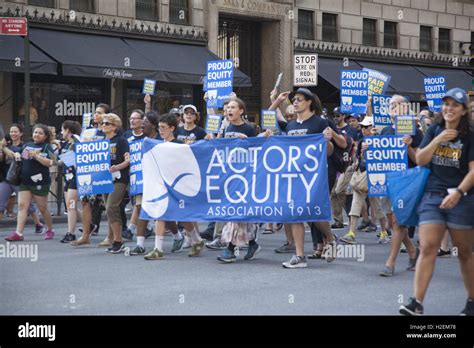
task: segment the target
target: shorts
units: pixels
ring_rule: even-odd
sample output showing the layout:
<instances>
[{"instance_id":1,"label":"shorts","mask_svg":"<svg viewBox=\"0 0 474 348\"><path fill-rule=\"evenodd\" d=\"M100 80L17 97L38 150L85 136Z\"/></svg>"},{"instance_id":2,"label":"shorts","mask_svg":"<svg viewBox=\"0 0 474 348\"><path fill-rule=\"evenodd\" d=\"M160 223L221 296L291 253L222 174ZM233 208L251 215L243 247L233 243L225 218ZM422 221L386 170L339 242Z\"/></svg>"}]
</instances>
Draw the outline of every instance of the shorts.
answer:
<instances>
[{"instance_id":1,"label":"shorts","mask_svg":"<svg viewBox=\"0 0 474 348\"><path fill-rule=\"evenodd\" d=\"M381 202L382 209L385 215L392 214L392 212L393 214L391 201L389 196L384 196L380 198Z\"/></svg>"},{"instance_id":2,"label":"shorts","mask_svg":"<svg viewBox=\"0 0 474 348\"><path fill-rule=\"evenodd\" d=\"M20 184L18 188L19 188L20 193L22 191L28 191L32 193L33 195L38 196L44 196L42 197L48 196L50 185L26 185Z\"/></svg>"},{"instance_id":3,"label":"shorts","mask_svg":"<svg viewBox=\"0 0 474 348\"><path fill-rule=\"evenodd\" d=\"M367 197L367 193L360 193L354 190L352 203L350 213L349 211L349 216L353 216L360 217L363 208L365 204L365 201ZM386 217L383 211L381 206L381 202L379 197L368 197L368 198L373 214L370 214L372 219L381 219Z\"/></svg>"},{"instance_id":4,"label":"shorts","mask_svg":"<svg viewBox=\"0 0 474 348\"><path fill-rule=\"evenodd\" d=\"M77 184L75 176L73 179L69 180L65 180L65 191L68 191L70 189L77 190Z\"/></svg>"},{"instance_id":5,"label":"shorts","mask_svg":"<svg viewBox=\"0 0 474 348\"><path fill-rule=\"evenodd\" d=\"M469 195L461 198L456 206L451 209L442 209L439 207L443 200L446 194L430 192L425 192L419 206L417 211L419 215L419 225L428 224L432 224L445 225L449 228L454 229L474 229L474 195Z\"/></svg>"}]
</instances>

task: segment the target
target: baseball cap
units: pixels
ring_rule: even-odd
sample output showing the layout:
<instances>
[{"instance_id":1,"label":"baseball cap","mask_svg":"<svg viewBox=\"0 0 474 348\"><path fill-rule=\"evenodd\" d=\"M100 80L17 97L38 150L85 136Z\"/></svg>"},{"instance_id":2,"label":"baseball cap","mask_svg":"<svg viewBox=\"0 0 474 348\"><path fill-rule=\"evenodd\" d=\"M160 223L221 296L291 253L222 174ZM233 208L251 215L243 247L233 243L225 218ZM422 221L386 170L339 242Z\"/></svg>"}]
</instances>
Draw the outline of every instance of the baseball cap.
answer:
<instances>
[{"instance_id":1,"label":"baseball cap","mask_svg":"<svg viewBox=\"0 0 474 348\"><path fill-rule=\"evenodd\" d=\"M372 116L366 116L359 124L362 126L373 126L374 124L374 120Z\"/></svg>"},{"instance_id":2,"label":"baseball cap","mask_svg":"<svg viewBox=\"0 0 474 348\"><path fill-rule=\"evenodd\" d=\"M455 101L468 107L468 97L466 93L463 89L459 88L453 88L449 90L448 90L444 97L442 99L443 101L447 98L449 97L455 100Z\"/></svg>"},{"instance_id":3,"label":"baseball cap","mask_svg":"<svg viewBox=\"0 0 474 348\"><path fill-rule=\"evenodd\" d=\"M360 120L361 116L359 115L361 114L353 113L346 116L346 118L348 118L352 117Z\"/></svg>"},{"instance_id":4,"label":"baseball cap","mask_svg":"<svg viewBox=\"0 0 474 348\"><path fill-rule=\"evenodd\" d=\"M176 108L171 108L173 109L170 109L168 113L171 114L180 114L180 109Z\"/></svg>"},{"instance_id":5,"label":"baseball cap","mask_svg":"<svg viewBox=\"0 0 474 348\"><path fill-rule=\"evenodd\" d=\"M184 112L185 112L187 108L191 108L195 113L197 113L197 109L194 105L190 104L186 104L188 105L184 105L182 109L184 114Z\"/></svg>"},{"instance_id":6,"label":"baseball cap","mask_svg":"<svg viewBox=\"0 0 474 348\"><path fill-rule=\"evenodd\" d=\"M340 107L337 107L333 109L332 114L335 115L344 115L344 113L342 112Z\"/></svg>"}]
</instances>

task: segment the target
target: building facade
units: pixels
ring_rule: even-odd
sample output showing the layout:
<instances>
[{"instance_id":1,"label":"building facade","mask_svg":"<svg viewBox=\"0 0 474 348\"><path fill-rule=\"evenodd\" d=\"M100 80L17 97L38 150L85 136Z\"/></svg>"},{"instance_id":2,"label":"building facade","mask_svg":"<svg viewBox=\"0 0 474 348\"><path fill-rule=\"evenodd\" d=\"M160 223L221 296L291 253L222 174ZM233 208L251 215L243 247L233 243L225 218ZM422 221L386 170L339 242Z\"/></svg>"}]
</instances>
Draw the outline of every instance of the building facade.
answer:
<instances>
[{"instance_id":1,"label":"building facade","mask_svg":"<svg viewBox=\"0 0 474 348\"><path fill-rule=\"evenodd\" d=\"M144 77L157 80L157 93L153 100L154 106L162 113L166 112L174 105L193 103L202 107L202 76L205 70L205 61L219 59L207 49L207 35L204 30L204 1L172 0L151 1L147 0L23 0L19 1L0 1L0 17L27 17L29 26L31 85L30 89L32 122L42 122L58 127L66 119L81 120L82 113L92 111L96 104L102 102L109 103L115 112L125 119L131 110L144 107L142 89ZM22 121L24 113L24 41L22 37L9 37L0 35L0 122L6 127L13 122Z\"/></svg>"},{"instance_id":2,"label":"building facade","mask_svg":"<svg viewBox=\"0 0 474 348\"><path fill-rule=\"evenodd\" d=\"M448 88L461 87L467 90L472 90L472 68L469 64L471 54L474 53L474 2L461 0L296 0L295 5L296 20L293 25L295 53L311 52L318 53L320 58L319 73L322 78L321 83L314 89L324 102L336 104L338 100L339 77L338 72L342 69L360 69L366 67L385 72L393 77L387 94L400 93L408 96L415 101L424 101L423 77L441 75L446 76Z\"/></svg>"}]
</instances>

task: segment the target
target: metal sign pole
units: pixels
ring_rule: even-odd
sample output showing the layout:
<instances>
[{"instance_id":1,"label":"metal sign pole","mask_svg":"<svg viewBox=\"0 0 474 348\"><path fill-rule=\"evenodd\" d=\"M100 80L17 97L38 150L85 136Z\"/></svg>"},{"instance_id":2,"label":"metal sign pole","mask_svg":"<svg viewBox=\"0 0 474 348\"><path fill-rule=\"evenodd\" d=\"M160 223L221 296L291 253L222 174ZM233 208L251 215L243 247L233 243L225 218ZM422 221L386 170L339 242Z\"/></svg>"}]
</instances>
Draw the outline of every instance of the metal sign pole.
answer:
<instances>
[{"instance_id":1,"label":"metal sign pole","mask_svg":"<svg viewBox=\"0 0 474 348\"><path fill-rule=\"evenodd\" d=\"M26 140L29 140L31 135L30 118L31 117L30 112L30 54L29 35L29 31L27 27L27 33L24 40L25 44L24 50L25 60L25 77L24 100L25 116L24 123L25 121L24 131L24 135L26 138Z\"/></svg>"}]
</instances>

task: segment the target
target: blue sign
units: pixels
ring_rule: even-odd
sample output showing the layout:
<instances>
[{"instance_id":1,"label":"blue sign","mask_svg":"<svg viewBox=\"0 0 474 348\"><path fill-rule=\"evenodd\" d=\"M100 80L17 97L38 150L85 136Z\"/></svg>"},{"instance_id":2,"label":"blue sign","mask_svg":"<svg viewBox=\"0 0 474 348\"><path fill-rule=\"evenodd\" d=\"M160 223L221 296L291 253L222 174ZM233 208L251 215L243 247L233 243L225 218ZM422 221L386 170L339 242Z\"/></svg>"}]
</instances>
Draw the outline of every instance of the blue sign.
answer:
<instances>
[{"instance_id":1,"label":"blue sign","mask_svg":"<svg viewBox=\"0 0 474 348\"><path fill-rule=\"evenodd\" d=\"M391 78L391 76L376 70L371 69L367 68L362 68L369 73L368 84L368 92L369 96L376 94L381 94L383 95L386 91L389 85Z\"/></svg>"},{"instance_id":2,"label":"blue sign","mask_svg":"<svg viewBox=\"0 0 474 348\"><path fill-rule=\"evenodd\" d=\"M376 94L372 94L372 111L374 119L375 126L387 126L392 124L389 109L389 105L391 97L383 95Z\"/></svg>"},{"instance_id":3,"label":"blue sign","mask_svg":"<svg viewBox=\"0 0 474 348\"><path fill-rule=\"evenodd\" d=\"M149 220L157 219L168 221L203 221L286 222L331 221L331 216L327 172L327 146L322 133L307 136L291 137L291 136L214 139L195 143L190 145L161 142L147 138L144 143L142 160L143 176L143 193L141 218Z\"/></svg>"},{"instance_id":4,"label":"blue sign","mask_svg":"<svg viewBox=\"0 0 474 348\"><path fill-rule=\"evenodd\" d=\"M91 195L109 193L114 191L112 177L112 173L110 173L110 140L101 140L99 141L95 141L79 143L75 144L76 154L76 167L77 189L79 195Z\"/></svg>"},{"instance_id":5,"label":"blue sign","mask_svg":"<svg viewBox=\"0 0 474 348\"><path fill-rule=\"evenodd\" d=\"M415 117L410 115L405 115L401 116L397 116L396 118L395 125L396 135L415 135L416 133L416 126Z\"/></svg>"},{"instance_id":6,"label":"blue sign","mask_svg":"<svg viewBox=\"0 0 474 348\"><path fill-rule=\"evenodd\" d=\"M214 133L218 133L221 126L221 122L222 118L221 115L216 115L208 114L207 117L206 124L205 128L206 132Z\"/></svg>"},{"instance_id":7,"label":"blue sign","mask_svg":"<svg viewBox=\"0 0 474 348\"><path fill-rule=\"evenodd\" d=\"M143 190L142 160L142 153L143 139L135 141L130 143L130 195L134 196L135 195L142 194Z\"/></svg>"},{"instance_id":8,"label":"blue sign","mask_svg":"<svg viewBox=\"0 0 474 348\"><path fill-rule=\"evenodd\" d=\"M365 114L367 109L366 105L368 98L368 78L369 74L367 71L359 70L343 70L341 73L341 88L340 90L341 102L340 106L343 113L352 113Z\"/></svg>"},{"instance_id":9,"label":"blue sign","mask_svg":"<svg viewBox=\"0 0 474 348\"><path fill-rule=\"evenodd\" d=\"M270 110L262 109L261 114L262 119L262 123L261 125L263 130L270 129L278 129L277 116L277 111L275 110Z\"/></svg>"},{"instance_id":10,"label":"blue sign","mask_svg":"<svg viewBox=\"0 0 474 348\"><path fill-rule=\"evenodd\" d=\"M156 82L155 80L145 79L144 82L142 92L142 94L146 94L153 95L155 94L155 90Z\"/></svg>"},{"instance_id":11,"label":"blue sign","mask_svg":"<svg viewBox=\"0 0 474 348\"><path fill-rule=\"evenodd\" d=\"M207 63L206 86L208 98L207 103L207 108L215 108L222 107L225 100L229 98L233 90L233 71L234 65L232 60L220 60L218 61L210 61Z\"/></svg>"},{"instance_id":12,"label":"blue sign","mask_svg":"<svg viewBox=\"0 0 474 348\"><path fill-rule=\"evenodd\" d=\"M363 139L369 145L365 152L366 164L368 178L368 196L388 196L388 189L385 174L389 172L400 172L406 170L408 167L408 153L406 144L403 141L403 137L399 136L370 136Z\"/></svg>"},{"instance_id":13,"label":"blue sign","mask_svg":"<svg viewBox=\"0 0 474 348\"><path fill-rule=\"evenodd\" d=\"M204 76L202 80L203 82L203 91L206 92L207 92L207 76Z\"/></svg>"},{"instance_id":14,"label":"blue sign","mask_svg":"<svg viewBox=\"0 0 474 348\"><path fill-rule=\"evenodd\" d=\"M441 112L442 99L446 93L446 78L442 76L432 76L424 78L424 83L425 93L429 109L434 112Z\"/></svg>"}]
</instances>

